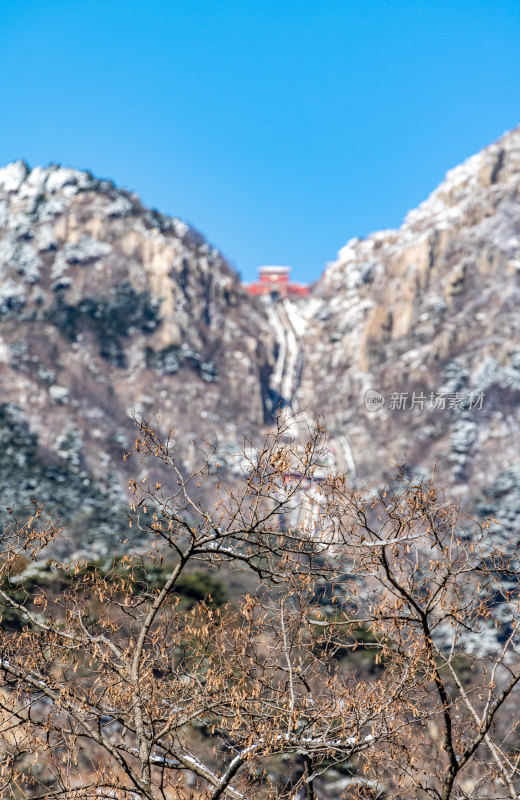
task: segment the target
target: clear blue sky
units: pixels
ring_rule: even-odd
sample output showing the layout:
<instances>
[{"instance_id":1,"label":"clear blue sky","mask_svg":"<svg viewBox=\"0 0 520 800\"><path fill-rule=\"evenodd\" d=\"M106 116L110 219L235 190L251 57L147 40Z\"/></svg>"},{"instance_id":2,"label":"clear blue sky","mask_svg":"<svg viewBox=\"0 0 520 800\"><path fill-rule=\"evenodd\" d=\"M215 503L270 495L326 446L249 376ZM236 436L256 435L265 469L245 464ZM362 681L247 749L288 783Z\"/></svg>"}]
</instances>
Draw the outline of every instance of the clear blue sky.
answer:
<instances>
[{"instance_id":1,"label":"clear blue sky","mask_svg":"<svg viewBox=\"0 0 520 800\"><path fill-rule=\"evenodd\" d=\"M450 168L520 122L520 0L322 0L152 0L0 0L0 163L22 157L32 165L55 162L87 169L138 192L146 204L187 220L218 247L247 280L261 263L291 264L298 280L314 280L348 238L400 224L406 212L426 197Z\"/></svg>"}]
</instances>

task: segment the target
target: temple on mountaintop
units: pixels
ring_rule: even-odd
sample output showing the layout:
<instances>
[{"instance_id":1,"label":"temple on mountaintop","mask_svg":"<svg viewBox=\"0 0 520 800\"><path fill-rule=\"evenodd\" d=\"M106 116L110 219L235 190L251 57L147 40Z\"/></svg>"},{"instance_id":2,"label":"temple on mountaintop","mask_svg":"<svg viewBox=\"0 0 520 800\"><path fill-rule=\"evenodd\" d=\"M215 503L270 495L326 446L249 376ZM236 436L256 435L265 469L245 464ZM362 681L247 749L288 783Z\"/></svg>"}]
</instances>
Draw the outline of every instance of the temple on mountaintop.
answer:
<instances>
[{"instance_id":1,"label":"temple on mountaintop","mask_svg":"<svg viewBox=\"0 0 520 800\"><path fill-rule=\"evenodd\" d=\"M288 266L262 266L258 268L259 277L257 281L250 284L246 288L251 295L260 296L264 296L269 295L281 298L308 296L309 290L307 285L295 283L290 281L290 272L291 268Z\"/></svg>"}]
</instances>

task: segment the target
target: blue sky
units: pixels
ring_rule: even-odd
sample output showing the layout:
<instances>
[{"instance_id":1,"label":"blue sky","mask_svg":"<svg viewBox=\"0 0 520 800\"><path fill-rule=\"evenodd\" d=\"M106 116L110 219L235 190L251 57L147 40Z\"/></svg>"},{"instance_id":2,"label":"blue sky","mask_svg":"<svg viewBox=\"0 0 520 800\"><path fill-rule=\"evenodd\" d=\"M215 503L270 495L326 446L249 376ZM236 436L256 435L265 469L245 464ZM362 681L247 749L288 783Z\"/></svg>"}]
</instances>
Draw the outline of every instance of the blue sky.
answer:
<instances>
[{"instance_id":1,"label":"blue sky","mask_svg":"<svg viewBox=\"0 0 520 800\"><path fill-rule=\"evenodd\" d=\"M448 169L520 123L520 3L516 0L431 0L327 0L323 2L300 0L133 0L0 0L0 163L23 157L32 165L55 162L87 169L138 192L146 204L188 220L249 280L260 263L292 264L295 279L314 280L349 238L400 224L406 212L426 197Z\"/></svg>"}]
</instances>

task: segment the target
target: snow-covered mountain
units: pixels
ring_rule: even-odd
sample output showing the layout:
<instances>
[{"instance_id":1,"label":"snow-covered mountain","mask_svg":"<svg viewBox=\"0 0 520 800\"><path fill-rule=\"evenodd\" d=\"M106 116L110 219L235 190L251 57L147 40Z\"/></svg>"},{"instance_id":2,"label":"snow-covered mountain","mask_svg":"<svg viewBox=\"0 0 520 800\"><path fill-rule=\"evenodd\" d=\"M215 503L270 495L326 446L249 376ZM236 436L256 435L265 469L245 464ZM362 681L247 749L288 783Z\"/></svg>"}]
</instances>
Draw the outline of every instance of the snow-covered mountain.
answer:
<instances>
[{"instance_id":1,"label":"snow-covered mountain","mask_svg":"<svg viewBox=\"0 0 520 800\"><path fill-rule=\"evenodd\" d=\"M72 536L83 542L86 533L102 550L109 531L104 519L115 499L122 500L128 481L121 458L136 436L131 414L159 416L164 431L174 426L187 470L197 458L195 440L218 441L223 451L237 451L243 438L269 415L269 375L274 362L273 335L259 304L249 296L222 256L184 223L143 208L137 197L85 172L57 167L30 169L21 161L0 169L0 423L3 445L0 451L0 474L6 491L3 504L28 502L31 496L60 503Z\"/></svg>"},{"instance_id":2,"label":"snow-covered mountain","mask_svg":"<svg viewBox=\"0 0 520 800\"><path fill-rule=\"evenodd\" d=\"M184 223L144 208L136 196L85 172L57 167L30 169L21 161L0 169L0 423L3 445L0 451L0 477L5 488L5 505L27 502L31 496L60 503L76 547L89 542L102 551L112 547L116 533L104 523L115 503L122 511L128 475L120 457L135 436L131 415L158 413L163 428L176 427L186 470L196 462L196 439L218 443L222 464L231 471L243 435L258 432L269 419L278 395L313 418L321 415L332 437L333 456L354 482L380 484L404 456L411 471L430 472L437 459L437 477L471 509L500 516L510 531L520 528L520 132L518 128L453 170L426 201L409 215L400 229L349 241L316 284L310 297L275 306L250 297L220 254Z\"/></svg>"},{"instance_id":3,"label":"snow-covered mountain","mask_svg":"<svg viewBox=\"0 0 520 800\"><path fill-rule=\"evenodd\" d=\"M494 512L510 525L520 525L520 127L451 171L430 197L408 216L399 230L384 231L348 242L318 282L308 309L305 339L306 366L299 395L300 403L323 415L329 430L348 439L359 482L378 482L405 457L411 470L430 472L437 459L437 477L473 511ZM385 401L369 402L374 391L383 395Z\"/></svg>"}]
</instances>

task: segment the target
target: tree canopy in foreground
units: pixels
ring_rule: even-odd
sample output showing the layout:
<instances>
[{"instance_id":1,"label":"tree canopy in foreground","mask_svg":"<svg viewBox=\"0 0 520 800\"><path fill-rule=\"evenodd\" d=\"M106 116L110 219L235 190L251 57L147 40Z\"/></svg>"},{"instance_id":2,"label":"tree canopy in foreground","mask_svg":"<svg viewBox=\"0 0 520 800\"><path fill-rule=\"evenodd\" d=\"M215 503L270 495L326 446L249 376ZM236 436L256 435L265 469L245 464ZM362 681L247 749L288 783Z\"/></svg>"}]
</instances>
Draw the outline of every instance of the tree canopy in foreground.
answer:
<instances>
[{"instance_id":1,"label":"tree canopy in foreground","mask_svg":"<svg viewBox=\"0 0 520 800\"><path fill-rule=\"evenodd\" d=\"M345 476L323 473L328 438L318 426L301 445L291 436L291 424L281 419L258 448L249 443L242 456L243 480L228 487L216 484L210 453L192 476L178 466L173 435L163 440L151 422L140 422L136 452L171 476L168 486L151 479L132 483L131 529L148 542L108 565L49 563L57 579L44 587L20 569L30 559L40 563L60 530L59 520L36 505L25 522L14 521L3 531L0 594L4 623L0 635L0 798L207 798L395 798L517 798L520 791L518 577L516 542L508 549L495 544L487 525L462 519L457 506L436 489L432 480L410 480L402 469L386 492L353 492ZM216 577L236 587L238 569L249 590L226 601L211 596ZM208 590L186 602L186 583L203 569L214 573Z\"/></svg>"}]
</instances>

